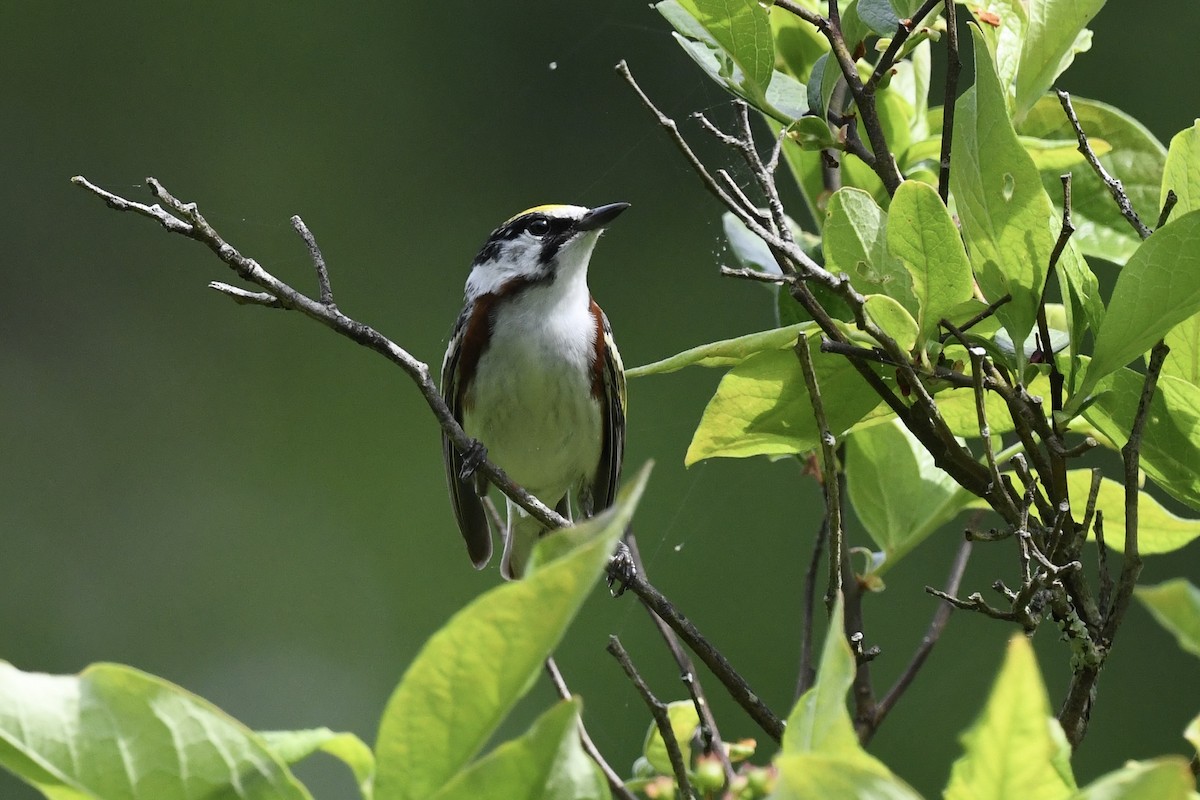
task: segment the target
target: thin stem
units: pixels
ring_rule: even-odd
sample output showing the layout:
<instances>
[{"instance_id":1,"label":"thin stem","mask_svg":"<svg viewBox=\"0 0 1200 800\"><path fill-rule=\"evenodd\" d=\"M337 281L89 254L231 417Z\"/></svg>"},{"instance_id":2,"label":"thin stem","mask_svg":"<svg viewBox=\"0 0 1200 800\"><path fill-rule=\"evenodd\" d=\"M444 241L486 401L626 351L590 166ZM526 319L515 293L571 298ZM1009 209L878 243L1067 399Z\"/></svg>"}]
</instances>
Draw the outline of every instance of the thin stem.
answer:
<instances>
[{"instance_id":1,"label":"thin stem","mask_svg":"<svg viewBox=\"0 0 1200 800\"><path fill-rule=\"evenodd\" d=\"M879 727L895 705L911 684L931 653L947 623L954 607L951 603L943 601L935 612L922 640L904 671L876 706L875 714L867 741ZM965 537L957 552L948 576L944 593L950 595L957 594L972 551L972 540Z\"/></svg>"},{"instance_id":2,"label":"thin stem","mask_svg":"<svg viewBox=\"0 0 1200 800\"><path fill-rule=\"evenodd\" d=\"M1055 90L1068 119L1075 131L1078 143L1078 149L1105 185L1116 203L1121 213L1142 239L1148 238L1151 232L1144 224L1134 209L1124 189L1122 182L1111 175L1100 162L1089 142L1086 134L1083 130L1072 104L1070 96L1066 91Z\"/></svg>"},{"instance_id":3,"label":"thin stem","mask_svg":"<svg viewBox=\"0 0 1200 800\"><path fill-rule=\"evenodd\" d=\"M1171 213L1178 201L1178 197L1173 189L1167 192L1160 214L1156 224L1156 229L1163 227L1166 223Z\"/></svg>"},{"instance_id":4,"label":"thin stem","mask_svg":"<svg viewBox=\"0 0 1200 800\"><path fill-rule=\"evenodd\" d=\"M595 744L580 718L578 729L581 744L584 750L600 769L614 794L621 800L637 800L637 796L627 788L620 777L604 758ZM569 700L573 697L554 658L551 656L546 659L545 666L546 671L560 698L564 700Z\"/></svg>"},{"instance_id":5,"label":"thin stem","mask_svg":"<svg viewBox=\"0 0 1200 800\"><path fill-rule=\"evenodd\" d=\"M606 649L618 662L643 699L651 714L664 744L675 775L680 794L687 798L697 798L688 778L688 766L685 762L671 724L667 706L653 694L636 668L617 636L611 635Z\"/></svg>"},{"instance_id":6,"label":"thin stem","mask_svg":"<svg viewBox=\"0 0 1200 800\"><path fill-rule=\"evenodd\" d=\"M823 550L829 537L830 527L830 515L824 514L814 541L812 555L805 575L800 664L795 695L796 701L813 685L815 678L815 670L813 666L813 629L816 581ZM822 488L827 509L829 501L828 491L822 482Z\"/></svg>"},{"instance_id":7,"label":"thin stem","mask_svg":"<svg viewBox=\"0 0 1200 800\"><path fill-rule=\"evenodd\" d=\"M944 4L947 20L947 68L944 93L942 134L939 167L938 192L944 204L948 204L948 197L950 186L951 154L958 79L961 71L956 15L956 3L950 0Z\"/></svg>"}]
</instances>

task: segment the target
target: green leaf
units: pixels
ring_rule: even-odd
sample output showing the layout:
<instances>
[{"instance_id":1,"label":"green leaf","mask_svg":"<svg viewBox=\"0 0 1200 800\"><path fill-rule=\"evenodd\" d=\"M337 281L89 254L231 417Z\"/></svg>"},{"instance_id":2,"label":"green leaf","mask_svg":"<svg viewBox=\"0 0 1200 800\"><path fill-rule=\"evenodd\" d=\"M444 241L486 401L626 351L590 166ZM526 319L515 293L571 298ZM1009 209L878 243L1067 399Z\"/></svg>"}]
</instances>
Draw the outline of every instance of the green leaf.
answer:
<instances>
[{"instance_id":1,"label":"green leaf","mask_svg":"<svg viewBox=\"0 0 1200 800\"><path fill-rule=\"evenodd\" d=\"M1184 732L1184 736L1187 741L1192 744L1193 748L1200 754L1200 716L1196 716L1188 725Z\"/></svg>"},{"instance_id":2,"label":"green leaf","mask_svg":"<svg viewBox=\"0 0 1200 800\"><path fill-rule=\"evenodd\" d=\"M1200 313L1190 317L1174 327L1163 338L1170 349L1163 366L1162 374L1176 377L1195 385L1200 385Z\"/></svg>"},{"instance_id":3,"label":"green leaf","mask_svg":"<svg viewBox=\"0 0 1200 800\"><path fill-rule=\"evenodd\" d=\"M867 25L869 29L880 36L888 37L895 36L899 22L899 17L888 0L859 0L857 8L860 19Z\"/></svg>"},{"instance_id":4,"label":"green leaf","mask_svg":"<svg viewBox=\"0 0 1200 800\"><path fill-rule=\"evenodd\" d=\"M578 733L580 702L576 699L561 701L540 716L523 736L504 743L457 776L433 796L437 800L477 800L519 798L526 800L607 800L610 796L607 784L597 772L595 765L582 749Z\"/></svg>"},{"instance_id":5,"label":"green leaf","mask_svg":"<svg viewBox=\"0 0 1200 800\"><path fill-rule=\"evenodd\" d=\"M843 599L839 591L829 623L817 670L817 681L800 698L788 717L781 744L781 754L818 753L856 761L874 761L860 746L846 703L846 698L857 670L854 656L845 638Z\"/></svg>"},{"instance_id":6,"label":"green leaf","mask_svg":"<svg viewBox=\"0 0 1200 800\"><path fill-rule=\"evenodd\" d=\"M292 775L285 764L260 737L210 703L162 679L116 663L91 665L76 677L22 672L6 662L0 662L0 765L53 800L141 797L169 800L201 797L275 800L280 797L301 800L312 797Z\"/></svg>"},{"instance_id":7,"label":"green leaf","mask_svg":"<svg viewBox=\"0 0 1200 800\"><path fill-rule=\"evenodd\" d=\"M672 731L678 744L685 765L691 770L691 740L700 722L699 716L694 703L689 700L668 703L668 714ZM659 774L672 776L674 772L667 750L666 745L655 723L651 722L643 747L643 755Z\"/></svg>"},{"instance_id":8,"label":"green leaf","mask_svg":"<svg viewBox=\"0 0 1200 800\"><path fill-rule=\"evenodd\" d=\"M1016 118L1020 119L1049 89L1057 77L1069 67L1077 53L1084 52L1090 48L1092 33L1084 28L1104 5L1105 0L1030 0L1028 7L1028 23L1021 52L1015 86Z\"/></svg>"},{"instance_id":9,"label":"green leaf","mask_svg":"<svg viewBox=\"0 0 1200 800\"><path fill-rule=\"evenodd\" d=\"M1018 70L1029 23L1024 1L1020 0L987 0L977 6L973 4L970 9L989 48L999 80L1007 99L1011 94Z\"/></svg>"},{"instance_id":10,"label":"green leaf","mask_svg":"<svg viewBox=\"0 0 1200 800\"><path fill-rule=\"evenodd\" d=\"M1175 636L1182 649L1200 657L1200 590L1184 578L1176 578L1154 586L1140 586L1135 588L1135 596L1164 628Z\"/></svg>"},{"instance_id":11,"label":"green leaf","mask_svg":"<svg viewBox=\"0 0 1200 800\"><path fill-rule=\"evenodd\" d=\"M951 183L970 256L979 285L990 301L1011 293L1013 299L998 310L997 315L1014 342L1023 342L1033 327L1055 238L1048 226L1054 212L1034 163L1018 140L1006 113L1004 92L996 76L985 41L973 26L976 84L957 101L954 136L955 168L951 172Z\"/></svg>"},{"instance_id":12,"label":"green leaf","mask_svg":"<svg viewBox=\"0 0 1200 800\"><path fill-rule=\"evenodd\" d=\"M839 592L830 621L817 670L817 682L802 695L788 718L776 764L779 770L779 779L771 798L902 798L906 800L919 800L919 795L889 771L886 766L862 749L845 702L857 669L853 655L845 639L843 601Z\"/></svg>"},{"instance_id":13,"label":"green leaf","mask_svg":"<svg viewBox=\"0 0 1200 800\"><path fill-rule=\"evenodd\" d=\"M1030 642L1021 634L1010 639L1005 661L984 710L973 725L962 737L966 753L954 763L945 796L946 800L999 800L1055 800L1072 795L1073 780L1065 779L1056 767L1062 734L1052 734L1052 727L1059 724L1051 717L1049 700Z\"/></svg>"},{"instance_id":14,"label":"green leaf","mask_svg":"<svg viewBox=\"0 0 1200 800\"><path fill-rule=\"evenodd\" d=\"M1115 107L1075 95L1072 103L1081 124L1094 146L1098 138L1111 145L1111 152L1099 156L1099 161L1113 176L1121 181L1132 204L1145 221L1157 219L1160 184L1167 149L1140 123ZM1081 165L1072 169L1072 217L1076 230L1071 240L1088 256L1098 257L1123 265L1142 242L1124 218L1100 179L1090 167ZM1018 128L1020 134L1052 140L1075 140L1075 134L1056 96L1045 96L1036 103ZM1062 189L1059 177L1063 169L1041 169L1043 185L1056 206L1056 216L1061 218Z\"/></svg>"},{"instance_id":15,"label":"green leaf","mask_svg":"<svg viewBox=\"0 0 1200 800\"><path fill-rule=\"evenodd\" d=\"M551 561L535 558L541 565L523 580L506 583L486 592L464 608L429 639L406 672L385 708L376 746L378 799L385 800L413 800L431 797L467 765L493 734L501 721L540 674L544 659L557 645L584 600L592 592L616 542L628 524L648 476L648 464L625 489L612 509L567 531L545 537L538 546L539 553L556 539L571 534L583 542L560 558Z\"/></svg>"},{"instance_id":16,"label":"green leaf","mask_svg":"<svg viewBox=\"0 0 1200 800\"><path fill-rule=\"evenodd\" d=\"M1057 275L1061 291L1065 300L1064 306L1069 337L1072 370L1086 331L1097 331L1102 324L1105 308L1099 292L1099 281L1073 240L1069 240L1060 256Z\"/></svg>"},{"instance_id":17,"label":"green leaf","mask_svg":"<svg viewBox=\"0 0 1200 800\"><path fill-rule=\"evenodd\" d=\"M819 436L810 400L797 356L789 350L765 350L744 360L723 377L714 396L706 407L685 457L688 466L706 458L805 453L817 446ZM841 434L879 404L879 398L866 387L860 374L843 357L819 353L819 343L814 339L809 343L830 429L836 435Z\"/></svg>"},{"instance_id":18,"label":"green leaf","mask_svg":"<svg viewBox=\"0 0 1200 800\"><path fill-rule=\"evenodd\" d=\"M829 202L824 230L824 250L827 268L834 273L843 272L849 275L854 286L861 293L884 294L898 301L914 315L920 310L912 286L912 279L902 263L889 253L887 239L887 215L868 192L852 187L846 187L834 193Z\"/></svg>"},{"instance_id":19,"label":"green leaf","mask_svg":"<svg viewBox=\"0 0 1200 800\"><path fill-rule=\"evenodd\" d=\"M1200 536L1200 521L1180 517L1170 512L1148 493L1139 490L1138 548L1141 555L1156 555L1172 552L1185 546ZM1116 551L1123 552L1125 535L1124 512L1124 486L1116 481L1102 477L1096 508L1103 513L1106 546ZM1082 513L1090 491L1091 471L1087 469L1068 470L1067 483L1073 507Z\"/></svg>"},{"instance_id":20,"label":"green leaf","mask_svg":"<svg viewBox=\"0 0 1200 800\"><path fill-rule=\"evenodd\" d=\"M806 322L698 346L657 362L627 370L626 377L633 378L674 372L689 366L718 367L736 366L752 356L765 351L789 349L796 343L799 333L815 329L815 323Z\"/></svg>"},{"instance_id":21,"label":"green leaf","mask_svg":"<svg viewBox=\"0 0 1200 800\"><path fill-rule=\"evenodd\" d=\"M764 93L772 79L774 60L774 47L766 8L755 0L678 0L681 6L695 17L739 66L745 76Z\"/></svg>"},{"instance_id":22,"label":"green leaf","mask_svg":"<svg viewBox=\"0 0 1200 800\"><path fill-rule=\"evenodd\" d=\"M261 731L257 733L277 757L289 765L297 763L317 752L323 752L341 761L352 770L362 797L368 800L373 796L373 785L375 770L374 756L370 748L356 735L348 732L335 732L327 728L290 731Z\"/></svg>"},{"instance_id":23,"label":"green leaf","mask_svg":"<svg viewBox=\"0 0 1200 800\"><path fill-rule=\"evenodd\" d=\"M1167 757L1148 761L1131 761L1121 768L1097 779L1075 795L1076 800L1189 800L1195 797L1194 791L1195 783L1186 759L1178 757Z\"/></svg>"},{"instance_id":24,"label":"green leaf","mask_svg":"<svg viewBox=\"0 0 1200 800\"><path fill-rule=\"evenodd\" d=\"M1177 197L1177 204L1171 213L1173 218L1194 210L1200 209L1200 119L1193 126L1178 133L1172 138L1164 167L1159 202L1160 209L1165 203L1168 191L1174 191Z\"/></svg>"},{"instance_id":25,"label":"green leaf","mask_svg":"<svg viewBox=\"0 0 1200 800\"><path fill-rule=\"evenodd\" d=\"M818 753L802 753L779 756L775 763L778 770L778 779L769 800L812 800L816 798L836 798L840 800L921 800L921 796L878 761L867 762Z\"/></svg>"},{"instance_id":26,"label":"green leaf","mask_svg":"<svg viewBox=\"0 0 1200 800\"><path fill-rule=\"evenodd\" d=\"M905 351L911 351L915 348L918 336L918 326L910 313L898 302L887 295L879 294L870 294L865 297L864 309L870 318Z\"/></svg>"},{"instance_id":27,"label":"green leaf","mask_svg":"<svg viewBox=\"0 0 1200 800\"><path fill-rule=\"evenodd\" d=\"M948 210L932 187L916 181L904 181L895 193L889 211L886 235L888 249L908 270L919 310L917 317L920 338L924 340L936 332L939 321L956 306L971 299L973 282L970 265L957 228Z\"/></svg>"},{"instance_id":28,"label":"green leaf","mask_svg":"<svg viewBox=\"0 0 1200 800\"><path fill-rule=\"evenodd\" d=\"M935 464L932 456L900 422L893 421L856 431L848 437L844 469L851 503L859 519L885 557L880 573L890 568L918 544L951 519L974 498Z\"/></svg>"},{"instance_id":29,"label":"green leaf","mask_svg":"<svg viewBox=\"0 0 1200 800\"><path fill-rule=\"evenodd\" d=\"M1155 483L1174 498L1200 511L1200 475L1195 467L1200 461L1200 388L1172 376L1160 376L1158 390L1152 400L1142 439L1140 466ZM1129 369L1122 369L1100 383L1095 401L1083 411L1084 418L1118 449L1127 441L1142 389L1143 376Z\"/></svg>"},{"instance_id":30,"label":"green leaf","mask_svg":"<svg viewBox=\"0 0 1200 800\"><path fill-rule=\"evenodd\" d=\"M1039 171L1044 173L1048 172L1060 175L1073 167L1090 168L1084 155L1079 151L1077 139L1051 140L1021 135L1017 137ZM1108 142L1102 139L1089 136L1089 143L1097 157L1110 153L1113 148Z\"/></svg>"},{"instance_id":31,"label":"green leaf","mask_svg":"<svg viewBox=\"0 0 1200 800\"><path fill-rule=\"evenodd\" d=\"M1200 210L1178 217L1150 236L1132 256L1119 276L1102 323L1098 332L1090 365L1082 383L1068 408L1077 409L1101 379L1119 369L1147 351L1173 327L1200 311Z\"/></svg>"},{"instance_id":32,"label":"green leaf","mask_svg":"<svg viewBox=\"0 0 1200 800\"><path fill-rule=\"evenodd\" d=\"M842 77L842 73L836 60L831 58L830 53L825 53L817 59L812 68L807 90L808 112L813 115L817 122L824 123L832 95L839 81Z\"/></svg>"},{"instance_id":33,"label":"green leaf","mask_svg":"<svg viewBox=\"0 0 1200 800\"><path fill-rule=\"evenodd\" d=\"M771 11L769 17L775 44L776 59L783 71L802 83L807 84L814 65L820 56L830 51L828 41L811 25L794 14Z\"/></svg>"}]
</instances>

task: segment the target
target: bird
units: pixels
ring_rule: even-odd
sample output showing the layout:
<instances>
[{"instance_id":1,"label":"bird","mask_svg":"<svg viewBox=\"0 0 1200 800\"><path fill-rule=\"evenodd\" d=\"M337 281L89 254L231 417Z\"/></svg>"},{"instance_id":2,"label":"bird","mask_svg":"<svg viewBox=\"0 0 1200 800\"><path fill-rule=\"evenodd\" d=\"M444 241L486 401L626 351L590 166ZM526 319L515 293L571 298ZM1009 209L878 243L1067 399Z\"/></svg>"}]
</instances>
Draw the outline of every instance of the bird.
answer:
<instances>
[{"instance_id":1,"label":"bird","mask_svg":"<svg viewBox=\"0 0 1200 800\"><path fill-rule=\"evenodd\" d=\"M484 503L488 485L473 471L485 455L523 488L570 519L572 498L577 512L586 518L612 505L620 477L626 434L626 386L624 369L607 316L593 298L587 282L590 258L603 230L630 205L618 201L590 208L576 205L539 205L518 214L494 229L473 260L465 288L464 306L453 329L442 366L441 394L454 417L478 446L475 452L461 453L443 432L443 450L448 487L457 523L475 569L483 569L491 559L494 544ZM522 577L534 544L548 530L507 497L501 575L510 581Z\"/></svg>"}]
</instances>

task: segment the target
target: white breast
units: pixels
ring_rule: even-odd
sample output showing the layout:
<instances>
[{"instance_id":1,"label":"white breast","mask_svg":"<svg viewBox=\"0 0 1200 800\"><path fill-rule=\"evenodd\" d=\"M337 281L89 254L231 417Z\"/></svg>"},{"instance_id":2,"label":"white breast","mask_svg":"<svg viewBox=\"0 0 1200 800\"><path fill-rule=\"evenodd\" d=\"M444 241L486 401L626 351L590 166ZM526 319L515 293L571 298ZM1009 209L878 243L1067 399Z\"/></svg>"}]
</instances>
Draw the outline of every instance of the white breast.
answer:
<instances>
[{"instance_id":1,"label":"white breast","mask_svg":"<svg viewBox=\"0 0 1200 800\"><path fill-rule=\"evenodd\" d=\"M464 423L465 432L486 444L489 458L546 503L553 506L564 494L593 479L601 452L601 409L591 392L596 330L585 280L560 279L549 284L531 286L497 308L490 345L482 355L468 393Z\"/></svg>"}]
</instances>

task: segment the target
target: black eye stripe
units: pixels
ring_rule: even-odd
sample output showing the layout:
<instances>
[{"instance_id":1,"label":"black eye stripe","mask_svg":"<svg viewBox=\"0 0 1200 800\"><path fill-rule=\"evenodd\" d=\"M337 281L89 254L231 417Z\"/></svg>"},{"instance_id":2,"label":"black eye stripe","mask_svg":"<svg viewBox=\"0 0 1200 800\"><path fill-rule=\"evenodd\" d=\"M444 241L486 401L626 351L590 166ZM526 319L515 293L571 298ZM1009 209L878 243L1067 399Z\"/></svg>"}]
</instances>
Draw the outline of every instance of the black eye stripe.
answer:
<instances>
[{"instance_id":1,"label":"black eye stripe","mask_svg":"<svg viewBox=\"0 0 1200 800\"><path fill-rule=\"evenodd\" d=\"M541 239L549 246L543 249L542 261L548 261L559 248L572 235L575 219L549 216L541 213L532 213L516 218L497 228L492 232L474 260L472 265L479 265L495 260L500 257L501 244L506 241L510 241L527 232L533 236Z\"/></svg>"}]
</instances>

